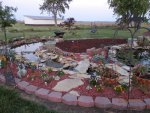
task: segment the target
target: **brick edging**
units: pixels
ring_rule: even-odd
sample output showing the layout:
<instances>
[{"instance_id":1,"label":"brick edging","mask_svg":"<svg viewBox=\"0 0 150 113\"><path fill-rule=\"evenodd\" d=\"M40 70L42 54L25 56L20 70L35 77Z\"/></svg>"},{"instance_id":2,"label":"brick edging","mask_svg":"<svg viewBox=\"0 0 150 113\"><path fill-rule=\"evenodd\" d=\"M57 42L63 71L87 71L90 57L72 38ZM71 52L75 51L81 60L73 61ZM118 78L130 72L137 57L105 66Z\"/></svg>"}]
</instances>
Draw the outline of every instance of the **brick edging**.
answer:
<instances>
[{"instance_id":1,"label":"brick edging","mask_svg":"<svg viewBox=\"0 0 150 113\"><path fill-rule=\"evenodd\" d=\"M26 92L26 93L35 95L39 97L40 98L48 100L54 102L62 102L69 105L78 105L84 107L92 107L94 106L100 108L106 108L123 109L127 109L129 107L129 109L134 110L139 110L150 109L150 98L142 99L130 99L129 102L129 106L127 101L128 100L121 98L114 98L110 99L106 97L102 97L98 96L94 99L90 96L86 96L82 95L78 97L74 96L76 95L71 95L68 93L67 93L64 95L60 92L51 91L43 88L40 88L36 86L30 85L31 84L25 81L21 81L20 79L16 78L15 77L16 83L18 88ZM6 83L6 81L3 75L0 75L0 82L5 83ZM74 97L74 99L73 100L69 97ZM20 87L20 85L22 86L24 87ZM55 99L52 99L53 98Z\"/></svg>"}]
</instances>

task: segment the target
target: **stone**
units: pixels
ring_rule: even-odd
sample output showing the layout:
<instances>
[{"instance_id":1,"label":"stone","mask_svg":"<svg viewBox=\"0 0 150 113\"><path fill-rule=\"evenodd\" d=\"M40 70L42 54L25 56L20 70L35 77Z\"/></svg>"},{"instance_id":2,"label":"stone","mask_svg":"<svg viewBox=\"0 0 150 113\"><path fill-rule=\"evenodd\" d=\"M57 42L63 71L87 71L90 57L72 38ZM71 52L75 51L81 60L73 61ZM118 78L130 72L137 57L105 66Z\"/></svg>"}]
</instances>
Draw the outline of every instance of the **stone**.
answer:
<instances>
[{"instance_id":1,"label":"stone","mask_svg":"<svg viewBox=\"0 0 150 113\"><path fill-rule=\"evenodd\" d=\"M92 89L92 88L89 84L86 88L86 90L88 90Z\"/></svg>"},{"instance_id":2,"label":"stone","mask_svg":"<svg viewBox=\"0 0 150 113\"><path fill-rule=\"evenodd\" d=\"M77 67L75 67L75 70L78 71L78 72L83 74L86 73L90 65L90 63L89 59L84 59L86 60L83 60L79 62Z\"/></svg>"},{"instance_id":3,"label":"stone","mask_svg":"<svg viewBox=\"0 0 150 113\"><path fill-rule=\"evenodd\" d=\"M42 59L39 61L42 63L46 62L46 60Z\"/></svg>"},{"instance_id":4,"label":"stone","mask_svg":"<svg viewBox=\"0 0 150 113\"><path fill-rule=\"evenodd\" d=\"M25 68L25 65L24 64L20 64L18 67L17 77L18 76L20 78L24 77L25 76L27 72Z\"/></svg>"},{"instance_id":5,"label":"stone","mask_svg":"<svg viewBox=\"0 0 150 113\"><path fill-rule=\"evenodd\" d=\"M70 66L70 64L66 64L62 67L65 68L71 67Z\"/></svg>"},{"instance_id":6,"label":"stone","mask_svg":"<svg viewBox=\"0 0 150 113\"><path fill-rule=\"evenodd\" d=\"M95 106L99 108L110 108L112 105L110 100L106 97L96 97L95 100Z\"/></svg>"},{"instance_id":7,"label":"stone","mask_svg":"<svg viewBox=\"0 0 150 113\"><path fill-rule=\"evenodd\" d=\"M88 55L93 56L94 53L95 55L95 47L89 49L87 49L86 52Z\"/></svg>"},{"instance_id":8,"label":"stone","mask_svg":"<svg viewBox=\"0 0 150 113\"><path fill-rule=\"evenodd\" d=\"M62 102L68 105L77 105L77 96L70 94L66 93L68 94L65 94L62 98Z\"/></svg>"},{"instance_id":9,"label":"stone","mask_svg":"<svg viewBox=\"0 0 150 113\"><path fill-rule=\"evenodd\" d=\"M21 79L17 78L15 78L15 83L17 83L21 82Z\"/></svg>"},{"instance_id":10,"label":"stone","mask_svg":"<svg viewBox=\"0 0 150 113\"><path fill-rule=\"evenodd\" d=\"M129 72L130 71L130 67L128 66L122 66L122 68Z\"/></svg>"},{"instance_id":11,"label":"stone","mask_svg":"<svg viewBox=\"0 0 150 113\"><path fill-rule=\"evenodd\" d=\"M53 102L61 102L62 100L62 93L60 92L50 92L52 93L48 94L48 100L52 101Z\"/></svg>"},{"instance_id":12,"label":"stone","mask_svg":"<svg viewBox=\"0 0 150 113\"><path fill-rule=\"evenodd\" d=\"M91 76L86 74L82 74L78 73L80 74L75 74L71 76L68 77L72 78L83 79L89 79L90 77Z\"/></svg>"},{"instance_id":13,"label":"stone","mask_svg":"<svg viewBox=\"0 0 150 113\"><path fill-rule=\"evenodd\" d=\"M146 107L146 105L142 100L138 99L130 99L129 102L129 108L133 110L144 110Z\"/></svg>"},{"instance_id":14,"label":"stone","mask_svg":"<svg viewBox=\"0 0 150 113\"><path fill-rule=\"evenodd\" d=\"M4 76L2 75L0 75L0 81L4 83L6 82L6 80Z\"/></svg>"},{"instance_id":15,"label":"stone","mask_svg":"<svg viewBox=\"0 0 150 113\"><path fill-rule=\"evenodd\" d=\"M99 66L95 63L93 63L91 62L90 64L92 68L97 68Z\"/></svg>"},{"instance_id":16,"label":"stone","mask_svg":"<svg viewBox=\"0 0 150 113\"><path fill-rule=\"evenodd\" d=\"M73 75L77 73L78 72L67 70L63 70L65 74Z\"/></svg>"},{"instance_id":17,"label":"stone","mask_svg":"<svg viewBox=\"0 0 150 113\"><path fill-rule=\"evenodd\" d=\"M119 46L113 46L110 48L115 49L121 49L121 47Z\"/></svg>"},{"instance_id":18,"label":"stone","mask_svg":"<svg viewBox=\"0 0 150 113\"><path fill-rule=\"evenodd\" d=\"M126 71L126 70L115 64L106 64L105 66L111 69L112 69L120 74L125 76L129 76L129 72Z\"/></svg>"},{"instance_id":19,"label":"stone","mask_svg":"<svg viewBox=\"0 0 150 113\"><path fill-rule=\"evenodd\" d=\"M25 89L29 84L29 83L25 81L20 81L22 82L18 82L17 85L19 89L24 90L25 90Z\"/></svg>"},{"instance_id":20,"label":"stone","mask_svg":"<svg viewBox=\"0 0 150 113\"><path fill-rule=\"evenodd\" d=\"M78 92L73 90L68 93L74 95L78 97L80 96Z\"/></svg>"},{"instance_id":21,"label":"stone","mask_svg":"<svg viewBox=\"0 0 150 113\"><path fill-rule=\"evenodd\" d=\"M86 55L80 55L80 58L82 59L86 59L90 56Z\"/></svg>"},{"instance_id":22,"label":"stone","mask_svg":"<svg viewBox=\"0 0 150 113\"><path fill-rule=\"evenodd\" d=\"M146 98L145 100L144 98L144 102L146 103L146 108L149 109L150 109L150 98Z\"/></svg>"},{"instance_id":23,"label":"stone","mask_svg":"<svg viewBox=\"0 0 150 113\"><path fill-rule=\"evenodd\" d=\"M112 98L112 108L119 109L126 109L127 108L127 104L128 104L127 100L126 100L122 98Z\"/></svg>"},{"instance_id":24,"label":"stone","mask_svg":"<svg viewBox=\"0 0 150 113\"><path fill-rule=\"evenodd\" d=\"M59 76L55 76L54 79L54 80L59 81L60 79L60 77Z\"/></svg>"},{"instance_id":25,"label":"stone","mask_svg":"<svg viewBox=\"0 0 150 113\"><path fill-rule=\"evenodd\" d=\"M128 85L129 83L129 77L125 76L119 76L119 80L117 81L121 84L125 84Z\"/></svg>"},{"instance_id":26,"label":"stone","mask_svg":"<svg viewBox=\"0 0 150 113\"><path fill-rule=\"evenodd\" d=\"M39 87L32 85L30 85L25 88L25 92L29 94L34 94L35 92L38 88Z\"/></svg>"},{"instance_id":27,"label":"stone","mask_svg":"<svg viewBox=\"0 0 150 113\"><path fill-rule=\"evenodd\" d=\"M67 92L74 88L78 87L84 84L82 80L78 79L65 79L61 81L57 83L57 84L53 89L54 91L58 91Z\"/></svg>"},{"instance_id":28,"label":"stone","mask_svg":"<svg viewBox=\"0 0 150 113\"><path fill-rule=\"evenodd\" d=\"M46 99L47 99L49 91L49 90L43 88L39 88L41 89L36 90L35 95L41 98Z\"/></svg>"},{"instance_id":29,"label":"stone","mask_svg":"<svg viewBox=\"0 0 150 113\"><path fill-rule=\"evenodd\" d=\"M90 96L80 96L78 99L78 105L84 107L93 107L94 106L94 102L92 97Z\"/></svg>"}]
</instances>

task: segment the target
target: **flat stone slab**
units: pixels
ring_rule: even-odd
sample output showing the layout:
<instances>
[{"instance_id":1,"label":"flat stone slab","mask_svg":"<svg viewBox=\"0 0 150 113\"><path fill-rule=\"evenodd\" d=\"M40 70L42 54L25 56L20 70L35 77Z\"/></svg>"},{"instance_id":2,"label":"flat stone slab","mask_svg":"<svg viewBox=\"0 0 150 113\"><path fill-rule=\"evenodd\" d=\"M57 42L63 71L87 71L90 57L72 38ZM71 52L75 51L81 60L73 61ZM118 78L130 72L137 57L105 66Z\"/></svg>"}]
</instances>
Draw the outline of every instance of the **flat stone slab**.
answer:
<instances>
[{"instance_id":1,"label":"flat stone slab","mask_svg":"<svg viewBox=\"0 0 150 113\"><path fill-rule=\"evenodd\" d=\"M39 87L32 85L30 85L26 87L25 90L26 93L31 94L35 93L35 92L38 88Z\"/></svg>"},{"instance_id":2,"label":"flat stone slab","mask_svg":"<svg viewBox=\"0 0 150 113\"><path fill-rule=\"evenodd\" d=\"M85 73L86 73L90 65L90 63L89 59L85 59L81 61L80 61L75 69L77 71L80 73L84 74Z\"/></svg>"},{"instance_id":3,"label":"flat stone slab","mask_svg":"<svg viewBox=\"0 0 150 113\"><path fill-rule=\"evenodd\" d=\"M35 91L35 95L41 98L46 99L47 99L49 91L49 90L42 88L39 89Z\"/></svg>"},{"instance_id":4,"label":"flat stone slab","mask_svg":"<svg viewBox=\"0 0 150 113\"><path fill-rule=\"evenodd\" d=\"M99 108L110 108L112 105L111 101L106 97L96 97L95 100L95 106Z\"/></svg>"},{"instance_id":5,"label":"flat stone slab","mask_svg":"<svg viewBox=\"0 0 150 113\"><path fill-rule=\"evenodd\" d=\"M129 76L129 72L126 71L126 70L119 66L115 64L106 64L105 66L109 68L114 70L115 71L116 71L120 74L125 76Z\"/></svg>"},{"instance_id":6,"label":"flat stone slab","mask_svg":"<svg viewBox=\"0 0 150 113\"><path fill-rule=\"evenodd\" d=\"M129 108L135 110L144 110L146 107L146 105L142 100L138 99L130 99L129 102Z\"/></svg>"},{"instance_id":7,"label":"flat stone slab","mask_svg":"<svg viewBox=\"0 0 150 113\"><path fill-rule=\"evenodd\" d=\"M77 96L67 93L68 94L65 94L62 98L62 102L68 105L77 105Z\"/></svg>"},{"instance_id":8,"label":"flat stone slab","mask_svg":"<svg viewBox=\"0 0 150 113\"><path fill-rule=\"evenodd\" d=\"M84 84L82 80L78 79L67 79L63 80L57 83L57 84L53 89L54 91L67 92L74 88L78 87Z\"/></svg>"},{"instance_id":9,"label":"flat stone slab","mask_svg":"<svg viewBox=\"0 0 150 113\"><path fill-rule=\"evenodd\" d=\"M79 74L75 74L71 76L69 76L70 78L79 79L89 79L90 77L90 75L84 74L77 73Z\"/></svg>"},{"instance_id":10,"label":"flat stone slab","mask_svg":"<svg viewBox=\"0 0 150 113\"><path fill-rule=\"evenodd\" d=\"M150 109L150 98L146 98L148 99L144 99L144 101L146 104L146 108L149 109Z\"/></svg>"},{"instance_id":11,"label":"flat stone slab","mask_svg":"<svg viewBox=\"0 0 150 113\"><path fill-rule=\"evenodd\" d=\"M25 81L20 81L22 82L18 82L17 85L19 89L24 90L25 90L25 89L29 84L29 83Z\"/></svg>"},{"instance_id":12,"label":"flat stone slab","mask_svg":"<svg viewBox=\"0 0 150 113\"><path fill-rule=\"evenodd\" d=\"M4 83L6 82L5 76L1 75L0 76L0 81Z\"/></svg>"},{"instance_id":13,"label":"flat stone slab","mask_svg":"<svg viewBox=\"0 0 150 113\"><path fill-rule=\"evenodd\" d=\"M22 81L20 80L22 79L17 78L15 78L15 82L16 84Z\"/></svg>"},{"instance_id":14,"label":"flat stone slab","mask_svg":"<svg viewBox=\"0 0 150 113\"><path fill-rule=\"evenodd\" d=\"M61 102L62 100L62 93L60 92L50 92L52 93L48 94L48 100L52 101L53 102Z\"/></svg>"},{"instance_id":15,"label":"flat stone slab","mask_svg":"<svg viewBox=\"0 0 150 113\"><path fill-rule=\"evenodd\" d=\"M128 104L127 100L126 100L122 98L112 98L112 107L116 109L126 109L127 108L127 104Z\"/></svg>"},{"instance_id":16,"label":"flat stone slab","mask_svg":"<svg viewBox=\"0 0 150 113\"><path fill-rule=\"evenodd\" d=\"M94 106L94 102L92 97L90 96L80 96L78 99L78 105L84 107L93 107Z\"/></svg>"}]
</instances>

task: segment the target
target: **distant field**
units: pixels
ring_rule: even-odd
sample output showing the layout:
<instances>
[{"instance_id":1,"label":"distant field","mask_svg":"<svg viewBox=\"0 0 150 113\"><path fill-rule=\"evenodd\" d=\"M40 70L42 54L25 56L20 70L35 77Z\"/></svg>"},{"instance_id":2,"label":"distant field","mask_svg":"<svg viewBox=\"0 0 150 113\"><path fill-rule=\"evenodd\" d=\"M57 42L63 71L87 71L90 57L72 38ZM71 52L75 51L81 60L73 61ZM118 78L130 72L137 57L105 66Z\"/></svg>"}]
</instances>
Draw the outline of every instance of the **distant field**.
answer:
<instances>
[{"instance_id":1,"label":"distant field","mask_svg":"<svg viewBox=\"0 0 150 113\"><path fill-rule=\"evenodd\" d=\"M27 26L22 23L18 23L13 26L9 28L7 28L7 36L9 40L14 39L12 38L29 37L39 37L46 36L44 37L54 36L54 31L60 30L65 32L64 39L78 39L95 38L113 38L116 30L115 23L113 22L93 22L95 23L87 22L77 22L75 26L77 27L77 29L69 31L64 29L64 28L52 26ZM128 31L126 30L119 30L118 33L115 38L130 38L130 35ZM97 26L96 29L97 31L94 33L91 32L92 27L91 24ZM4 39L4 35L2 31L0 33L0 39L2 40ZM142 29L137 34L137 35L141 35L141 34L146 31Z\"/></svg>"},{"instance_id":2,"label":"distant field","mask_svg":"<svg viewBox=\"0 0 150 113\"><path fill-rule=\"evenodd\" d=\"M90 25L103 26L114 26L115 24L115 22L107 22L97 21L93 22L87 21L78 21L77 20L76 25L85 25L92 26Z\"/></svg>"}]
</instances>

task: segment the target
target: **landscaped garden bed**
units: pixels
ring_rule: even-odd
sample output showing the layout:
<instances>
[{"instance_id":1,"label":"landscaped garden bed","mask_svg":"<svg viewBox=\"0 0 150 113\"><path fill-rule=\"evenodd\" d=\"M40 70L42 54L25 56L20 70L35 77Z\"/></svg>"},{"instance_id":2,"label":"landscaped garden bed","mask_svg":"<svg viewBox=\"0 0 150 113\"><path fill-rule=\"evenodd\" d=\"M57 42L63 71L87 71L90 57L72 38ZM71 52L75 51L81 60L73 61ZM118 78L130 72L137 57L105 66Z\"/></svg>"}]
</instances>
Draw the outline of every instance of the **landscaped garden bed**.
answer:
<instances>
[{"instance_id":1,"label":"landscaped garden bed","mask_svg":"<svg viewBox=\"0 0 150 113\"><path fill-rule=\"evenodd\" d=\"M62 95L71 94L78 97L86 96L90 96L92 99L96 99L98 97L105 97L110 99L117 98L122 98L126 100L129 98L132 99L141 99L141 100L145 99L150 98L150 94L133 85L130 91L130 95L128 95L128 84L123 84L120 82L120 78L123 77L127 78L129 75L129 73L121 75L119 71L119 65L117 65L116 69L110 68L106 65L104 60L107 60L107 63L115 63L109 59L108 60L109 55L108 54L108 49L104 48L100 48L97 42L97 49L90 49L87 44L90 43L90 40L85 40L78 43L84 45L84 41L86 46L75 46L79 48L78 49L71 46L70 52L62 50L67 46L62 47L64 44L68 43L75 44L71 41L61 42L55 44L62 44L60 48L46 45L38 48L34 53L36 55L40 58L40 62L43 63L50 59L54 62L58 63L63 64L61 68L56 68L48 66L42 67L43 68L38 67L39 62L30 62L29 58L26 62L26 58L21 58L22 55L16 55L16 60L9 63L11 69L15 78L18 78L30 85L34 86L38 88L43 88L47 91L54 92L60 92ZM119 39L118 41L116 38L116 44L125 44L126 40ZM110 39L105 39L100 41L104 43L105 40L109 46L113 44ZM0 68L0 72L4 74L4 68ZM93 46L89 46L93 48L96 43L95 42ZM127 79L125 83L128 83L128 79ZM80 50L80 47L84 47ZM103 68L98 67L102 66ZM23 88L23 90L25 89L27 88ZM80 53L73 53L78 52ZM97 40L93 41L94 42ZM91 53L93 54L88 54Z\"/></svg>"}]
</instances>

